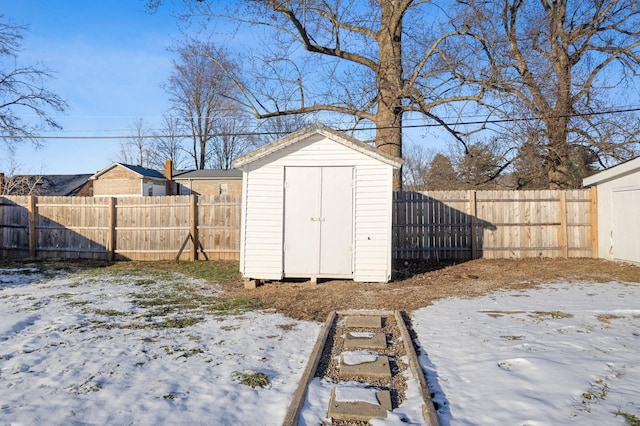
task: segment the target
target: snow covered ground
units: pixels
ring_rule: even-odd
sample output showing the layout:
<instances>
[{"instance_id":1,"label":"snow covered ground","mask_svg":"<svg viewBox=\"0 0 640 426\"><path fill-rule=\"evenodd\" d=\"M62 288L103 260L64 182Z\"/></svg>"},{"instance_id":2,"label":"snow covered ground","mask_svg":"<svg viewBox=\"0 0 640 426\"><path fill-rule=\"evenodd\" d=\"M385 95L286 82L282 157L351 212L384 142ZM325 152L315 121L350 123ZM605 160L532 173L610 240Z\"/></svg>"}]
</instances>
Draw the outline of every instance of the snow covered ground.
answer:
<instances>
[{"instance_id":1,"label":"snow covered ground","mask_svg":"<svg viewBox=\"0 0 640 426\"><path fill-rule=\"evenodd\" d=\"M501 292L474 299L447 299L413 313L413 326L417 331L423 351L420 360L439 407L439 418L442 425L625 425L625 416L640 423L640 284L602 283L598 284L554 284L535 290Z\"/></svg>"},{"instance_id":2,"label":"snow covered ground","mask_svg":"<svg viewBox=\"0 0 640 426\"><path fill-rule=\"evenodd\" d=\"M0 424L97 425L184 425L218 424L223 425L280 425L320 329L319 323L294 321L277 314L249 312L238 315L223 315L202 311L195 307L163 315L156 306L141 306L133 301L142 294L165 294L169 289L185 285L202 287L206 296L206 286L193 279L171 274L156 277L134 276L94 276L72 275L43 280L41 274L26 274L15 271L0 270ZM269 386L252 388L238 382L244 372L262 372L270 381ZM169 327L189 318L198 318L200 322L180 328ZM176 294L170 292L163 297L176 300Z\"/></svg>"},{"instance_id":3,"label":"snow covered ground","mask_svg":"<svg viewBox=\"0 0 640 426\"><path fill-rule=\"evenodd\" d=\"M282 421L320 329L320 323L295 321L278 314L258 311L235 314L230 311L209 308L222 291L178 274L116 275L106 273L44 274L36 270L0 270L0 424L45 424L56 425L121 424L154 425L160 424L277 425ZM447 299L413 313L413 325L423 349L420 359L434 393L442 425L579 425L625 424L625 416L640 416L640 285L619 283L581 284L553 284L536 290L501 292L474 299ZM254 388L240 383L243 373L264 373L270 384ZM206 304L185 296L185 287L196 288ZM397 415L389 418L400 425Z\"/></svg>"}]
</instances>

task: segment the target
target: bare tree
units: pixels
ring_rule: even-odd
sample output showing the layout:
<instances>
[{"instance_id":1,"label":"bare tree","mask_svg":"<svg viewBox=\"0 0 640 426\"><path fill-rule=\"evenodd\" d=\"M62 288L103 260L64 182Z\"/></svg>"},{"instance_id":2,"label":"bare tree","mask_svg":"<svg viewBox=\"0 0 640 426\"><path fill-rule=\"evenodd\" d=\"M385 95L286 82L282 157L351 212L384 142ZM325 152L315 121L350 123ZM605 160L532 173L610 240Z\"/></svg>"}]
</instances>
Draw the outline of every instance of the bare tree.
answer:
<instances>
[{"instance_id":1,"label":"bare tree","mask_svg":"<svg viewBox=\"0 0 640 426\"><path fill-rule=\"evenodd\" d=\"M132 125L132 131L131 138L125 139L120 142L119 159L117 160L127 164L150 168L157 164L158 159L157 152L154 147L150 138L149 131L146 127L143 118L136 118Z\"/></svg>"},{"instance_id":2,"label":"bare tree","mask_svg":"<svg viewBox=\"0 0 640 426\"><path fill-rule=\"evenodd\" d=\"M15 175L5 176L0 174L0 179L2 179L2 183L0 186L0 195L39 195L39 186L42 181L42 175Z\"/></svg>"},{"instance_id":3,"label":"bare tree","mask_svg":"<svg viewBox=\"0 0 640 426\"><path fill-rule=\"evenodd\" d=\"M305 115L301 114L295 115L285 115L277 116L266 119L260 121L257 127L256 132L259 136L253 144L260 145L273 141L295 131L299 130L311 124L311 123Z\"/></svg>"},{"instance_id":4,"label":"bare tree","mask_svg":"<svg viewBox=\"0 0 640 426\"><path fill-rule=\"evenodd\" d=\"M403 171L403 189L410 191L424 191L429 189L427 180L430 167L435 154L430 150L421 145L413 144L405 147Z\"/></svg>"},{"instance_id":5,"label":"bare tree","mask_svg":"<svg viewBox=\"0 0 640 426\"><path fill-rule=\"evenodd\" d=\"M250 147L254 146L255 139L250 136L251 125L250 118L240 110L230 105L225 111L224 115L216 120L215 125L216 134L211 141L211 159L210 163L213 168L227 170L232 168L232 161L237 157L245 153Z\"/></svg>"},{"instance_id":6,"label":"bare tree","mask_svg":"<svg viewBox=\"0 0 640 426\"><path fill-rule=\"evenodd\" d=\"M285 115L323 113L352 118L353 127L362 122L367 123L375 129L375 146L383 152L402 158L402 118L405 113L417 113L440 124L464 144L464 136L438 116L448 104L481 99L481 93L467 84L462 92L459 84L442 65L439 48L440 42L458 33L442 34L434 25L434 16L441 16L443 12L429 1L415 0L391 0L330 2L269 0L234 2L225 10L223 5L211 0L188 2L191 17L204 17L210 20L227 18L251 27L258 35L256 42L244 57L245 68L241 75L230 72L243 97L238 99L260 119ZM401 177L399 173L394 180L394 188L401 189ZM157 6L162 0L149 0L150 7Z\"/></svg>"},{"instance_id":7,"label":"bare tree","mask_svg":"<svg viewBox=\"0 0 640 426\"><path fill-rule=\"evenodd\" d=\"M467 43L443 43L442 47L447 53L450 67L462 82L481 85L491 94L494 108L508 118L534 118L543 137L533 139L543 144L540 148L550 188L566 188L574 186L589 169L589 164L576 165L572 161L597 161L605 165L608 156L619 160L627 158L637 150L638 119L629 113L609 113L620 108L621 98L629 105L637 103L637 92L631 102L629 87L625 86L640 70L640 9L636 0L465 0L459 2L461 13L451 20L458 31L467 33ZM628 91L620 98L621 90ZM528 137L521 141L531 143Z\"/></svg>"},{"instance_id":8,"label":"bare tree","mask_svg":"<svg viewBox=\"0 0 640 426\"><path fill-rule=\"evenodd\" d=\"M39 188L42 181L42 174L28 175L19 174L20 167L16 162L13 152L9 151L5 159L7 162L4 167L8 167L8 174L0 173L0 195L39 195Z\"/></svg>"},{"instance_id":9,"label":"bare tree","mask_svg":"<svg viewBox=\"0 0 640 426\"><path fill-rule=\"evenodd\" d=\"M187 165L188 156L184 146L185 139L184 135L186 134L184 123L180 118L168 114L164 114L162 122L162 127L154 134L153 141L153 148L156 153L156 160L153 166L159 169L163 169L167 159L172 161L174 168L181 169Z\"/></svg>"},{"instance_id":10,"label":"bare tree","mask_svg":"<svg viewBox=\"0 0 640 426\"><path fill-rule=\"evenodd\" d=\"M60 125L52 118L51 113L64 111L67 105L63 99L46 88L46 82L52 77L52 73L40 65L21 65L18 60L18 56L27 27L13 23L0 14L0 136L10 148L11 142L20 139L28 139L37 144L37 133L46 128L61 129ZM26 116L35 116L37 120L27 121Z\"/></svg>"},{"instance_id":11,"label":"bare tree","mask_svg":"<svg viewBox=\"0 0 640 426\"><path fill-rule=\"evenodd\" d=\"M468 148L465 153L461 150L457 150L454 160L454 166L463 189L495 189L507 186L501 173L510 166L512 160L506 159L498 138L493 138L488 141L480 141L469 144Z\"/></svg>"},{"instance_id":12,"label":"bare tree","mask_svg":"<svg viewBox=\"0 0 640 426\"><path fill-rule=\"evenodd\" d=\"M178 50L179 60L174 63L174 70L164 88L171 97L172 113L184 120L192 137L192 145L189 151L196 169L204 169L211 155L210 150L210 142L217 133L216 126L216 121L224 116L229 100L235 88L229 79L227 73L233 71L234 66L227 58L226 52L222 49L217 49L213 45L197 41L191 41Z\"/></svg>"}]
</instances>

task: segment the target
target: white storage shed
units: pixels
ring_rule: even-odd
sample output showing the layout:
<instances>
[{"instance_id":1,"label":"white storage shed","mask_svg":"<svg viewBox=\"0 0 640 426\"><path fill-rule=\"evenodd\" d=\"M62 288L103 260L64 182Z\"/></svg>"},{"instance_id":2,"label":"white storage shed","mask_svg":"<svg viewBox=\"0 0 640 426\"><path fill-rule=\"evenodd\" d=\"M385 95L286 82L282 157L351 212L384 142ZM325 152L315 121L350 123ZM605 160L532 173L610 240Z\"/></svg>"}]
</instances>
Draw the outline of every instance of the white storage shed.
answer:
<instances>
[{"instance_id":1,"label":"white storage shed","mask_svg":"<svg viewBox=\"0 0 640 426\"><path fill-rule=\"evenodd\" d=\"M379 152L370 146L319 124L292 133L235 160L233 166L243 171L243 185L240 260L240 270L246 279L265 280L281 280L285 278L336 278L367 282L387 282L391 279L392 207L392 173L401 166L402 160Z\"/></svg>"},{"instance_id":2,"label":"white storage shed","mask_svg":"<svg viewBox=\"0 0 640 426\"><path fill-rule=\"evenodd\" d=\"M602 171L583 180L584 186L597 186L597 197L598 257L602 258L636 262L640 263L640 157L634 159Z\"/></svg>"}]
</instances>

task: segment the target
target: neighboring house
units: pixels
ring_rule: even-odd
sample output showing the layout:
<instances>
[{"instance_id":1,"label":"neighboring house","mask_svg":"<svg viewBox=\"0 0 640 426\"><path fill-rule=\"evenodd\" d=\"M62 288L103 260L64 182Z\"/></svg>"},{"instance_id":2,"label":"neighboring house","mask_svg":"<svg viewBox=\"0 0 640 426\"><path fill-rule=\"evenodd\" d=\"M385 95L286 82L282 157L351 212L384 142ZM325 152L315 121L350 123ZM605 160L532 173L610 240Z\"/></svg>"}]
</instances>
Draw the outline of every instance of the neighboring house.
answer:
<instances>
[{"instance_id":1,"label":"neighboring house","mask_svg":"<svg viewBox=\"0 0 640 426\"><path fill-rule=\"evenodd\" d=\"M192 194L201 195L242 195L242 171L238 170L195 170L193 171L174 172L173 176L175 195L188 195Z\"/></svg>"},{"instance_id":2,"label":"neighboring house","mask_svg":"<svg viewBox=\"0 0 640 426\"><path fill-rule=\"evenodd\" d=\"M129 165L116 162L101 170L94 174L91 178L93 182L93 196L155 196L166 195L166 180L164 175L159 171L138 166Z\"/></svg>"},{"instance_id":3,"label":"neighboring house","mask_svg":"<svg viewBox=\"0 0 640 426\"><path fill-rule=\"evenodd\" d=\"M242 172L238 170L197 170L187 171L173 170L171 162L167 161L166 167L164 172L152 169L120 163L114 163L91 176L94 196L152 196L175 195L220 195L224 194L235 195L242 195Z\"/></svg>"},{"instance_id":4,"label":"neighboring house","mask_svg":"<svg viewBox=\"0 0 640 426\"><path fill-rule=\"evenodd\" d=\"M598 257L603 258L636 262L640 263L640 221L637 214L640 210L640 156L634 159L602 171L583 180L584 186L597 186L597 201Z\"/></svg>"},{"instance_id":5,"label":"neighboring house","mask_svg":"<svg viewBox=\"0 0 640 426\"><path fill-rule=\"evenodd\" d=\"M6 195L28 195L51 196L92 196L92 187L91 174L67 175L18 175L10 177L6 177L0 173L0 193L6 193Z\"/></svg>"}]
</instances>

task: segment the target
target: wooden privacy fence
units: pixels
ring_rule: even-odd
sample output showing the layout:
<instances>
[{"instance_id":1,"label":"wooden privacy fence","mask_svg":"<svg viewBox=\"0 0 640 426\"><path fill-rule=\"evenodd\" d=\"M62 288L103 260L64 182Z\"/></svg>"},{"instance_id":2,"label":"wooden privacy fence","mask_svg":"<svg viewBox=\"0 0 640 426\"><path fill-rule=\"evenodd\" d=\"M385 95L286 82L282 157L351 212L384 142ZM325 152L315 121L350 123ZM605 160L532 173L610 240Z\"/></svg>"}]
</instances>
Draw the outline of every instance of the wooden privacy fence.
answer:
<instances>
[{"instance_id":1,"label":"wooden privacy fence","mask_svg":"<svg viewBox=\"0 0 640 426\"><path fill-rule=\"evenodd\" d=\"M0 197L0 258L78 258L120 260L168 260L179 259L238 260L240 248L241 197L228 195L211 196L119 197L40 197L16 196ZM399 192L393 195L393 255L394 259L463 260L475 258L562 257L597 257L596 199L594 190L546 191L469 191Z\"/></svg>"},{"instance_id":2,"label":"wooden privacy fence","mask_svg":"<svg viewBox=\"0 0 640 426\"><path fill-rule=\"evenodd\" d=\"M239 260L241 196L224 195L216 196L122 197L41 197L19 196L0 197L0 258L73 258L123 260L169 260L178 259Z\"/></svg>"},{"instance_id":3,"label":"wooden privacy fence","mask_svg":"<svg viewBox=\"0 0 640 426\"><path fill-rule=\"evenodd\" d=\"M557 191L551 190L521 191L463 191L401 192L394 193L393 214L393 255L395 259L456 260L478 258L573 257L597 257L597 242L596 193L594 189Z\"/></svg>"}]
</instances>

